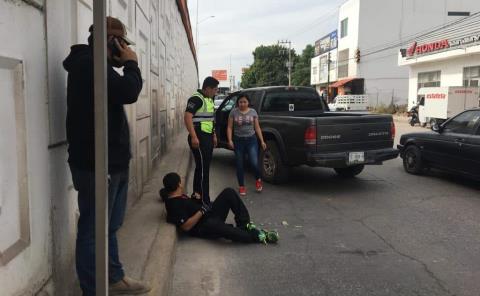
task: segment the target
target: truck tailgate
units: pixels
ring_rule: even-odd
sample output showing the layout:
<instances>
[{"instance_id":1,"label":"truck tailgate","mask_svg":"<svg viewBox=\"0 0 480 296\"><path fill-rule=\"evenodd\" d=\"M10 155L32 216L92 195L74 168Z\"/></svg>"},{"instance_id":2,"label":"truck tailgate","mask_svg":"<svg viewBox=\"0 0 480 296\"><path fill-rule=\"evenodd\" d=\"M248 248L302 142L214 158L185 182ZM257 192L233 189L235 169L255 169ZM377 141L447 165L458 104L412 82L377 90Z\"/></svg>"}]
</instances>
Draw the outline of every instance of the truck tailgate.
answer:
<instances>
[{"instance_id":1,"label":"truck tailgate","mask_svg":"<svg viewBox=\"0 0 480 296\"><path fill-rule=\"evenodd\" d=\"M354 116L348 115L342 116L340 113L339 116L317 117L316 121L317 133L316 152L335 152L358 151L362 151L386 148L392 148L393 144L392 133L392 117L389 115L360 115Z\"/></svg>"}]
</instances>

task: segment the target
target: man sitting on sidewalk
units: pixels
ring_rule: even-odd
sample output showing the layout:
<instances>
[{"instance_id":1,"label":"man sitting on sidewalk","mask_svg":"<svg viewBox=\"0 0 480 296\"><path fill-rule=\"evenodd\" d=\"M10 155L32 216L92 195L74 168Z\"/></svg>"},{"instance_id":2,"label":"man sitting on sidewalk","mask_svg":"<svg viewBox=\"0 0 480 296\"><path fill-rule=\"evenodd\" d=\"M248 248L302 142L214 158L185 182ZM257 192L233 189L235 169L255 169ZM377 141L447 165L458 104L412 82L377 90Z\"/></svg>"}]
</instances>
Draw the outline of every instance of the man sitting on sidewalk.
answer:
<instances>
[{"instance_id":1,"label":"man sitting on sidewalk","mask_svg":"<svg viewBox=\"0 0 480 296\"><path fill-rule=\"evenodd\" d=\"M163 181L164 188L160 189L160 195L165 203L167 214L167 222L177 225L183 231L193 236L211 239L224 238L235 242L252 243L258 242L265 243L276 243L279 237L277 231L269 231L262 229L257 229L255 225L250 221L250 217L247 209L235 190L231 188L227 188L222 191L211 205L203 203L201 199L191 198L184 194L180 176L173 172L164 176ZM236 226L224 223L230 210L234 213Z\"/></svg>"}]
</instances>

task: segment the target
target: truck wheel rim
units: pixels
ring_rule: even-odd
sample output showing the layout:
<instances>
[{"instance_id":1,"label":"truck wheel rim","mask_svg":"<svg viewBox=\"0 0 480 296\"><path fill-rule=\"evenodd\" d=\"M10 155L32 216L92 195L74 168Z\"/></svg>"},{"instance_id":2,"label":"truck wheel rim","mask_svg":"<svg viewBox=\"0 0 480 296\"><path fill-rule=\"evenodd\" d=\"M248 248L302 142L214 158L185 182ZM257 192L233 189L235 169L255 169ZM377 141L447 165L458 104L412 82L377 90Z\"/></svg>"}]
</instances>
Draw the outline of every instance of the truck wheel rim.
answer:
<instances>
[{"instance_id":1,"label":"truck wheel rim","mask_svg":"<svg viewBox=\"0 0 480 296\"><path fill-rule=\"evenodd\" d=\"M274 174L275 168L275 162L271 152L267 151L266 151L264 155L263 162L264 172L265 170L266 175L272 176Z\"/></svg>"}]
</instances>

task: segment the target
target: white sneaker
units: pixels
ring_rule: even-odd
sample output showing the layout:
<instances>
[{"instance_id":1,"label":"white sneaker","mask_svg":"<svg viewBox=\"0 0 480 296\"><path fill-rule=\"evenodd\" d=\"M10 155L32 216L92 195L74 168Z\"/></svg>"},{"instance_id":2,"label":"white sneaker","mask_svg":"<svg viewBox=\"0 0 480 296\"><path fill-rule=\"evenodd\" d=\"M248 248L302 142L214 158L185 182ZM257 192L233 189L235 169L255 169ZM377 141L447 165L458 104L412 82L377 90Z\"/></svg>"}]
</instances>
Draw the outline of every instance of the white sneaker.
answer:
<instances>
[{"instance_id":1,"label":"white sneaker","mask_svg":"<svg viewBox=\"0 0 480 296\"><path fill-rule=\"evenodd\" d=\"M110 285L109 288L109 293L110 295L114 295L133 294L133 295L142 294L149 292L152 288L145 282L144 282L130 278L126 276L123 279L116 283Z\"/></svg>"}]
</instances>

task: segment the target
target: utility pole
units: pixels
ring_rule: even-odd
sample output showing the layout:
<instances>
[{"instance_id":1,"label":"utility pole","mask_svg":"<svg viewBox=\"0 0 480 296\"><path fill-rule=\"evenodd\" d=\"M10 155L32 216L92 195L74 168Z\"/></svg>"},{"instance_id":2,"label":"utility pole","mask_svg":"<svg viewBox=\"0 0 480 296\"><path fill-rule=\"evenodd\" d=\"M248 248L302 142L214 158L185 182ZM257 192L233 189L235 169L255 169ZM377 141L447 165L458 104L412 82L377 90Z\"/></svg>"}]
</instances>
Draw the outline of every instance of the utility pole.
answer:
<instances>
[{"instance_id":1,"label":"utility pole","mask_svg":"<svg viewBox=\"0 0 480 296\"><path fill-rule=\"evenodd\" d=\"M391 106L392 105L393 107L394 101L394 93L395 89L392 89Z\"/></svg>"},{"instance_id":2,"label":"utility pole","mask_svg":"<svg viewBox=\"0 0 480 296\"><path fill-rule=\"evenodd\" d=\"M108 97L107 80L107 61L106 30L106 1L93 1L94 35L94 121L95 131L94 135L95 143L95 231L95 286L97 296L108 296L108 188L108 182L107 178L108 170L108 131L107 100L104 98Z\"/></svg>"},{"instance_id":3,"label":"utility pole","mask_svg":"<svg viewBox=\"0 0 480 296\"><path fill-rule=\"evenodd\" d=\"M328 52L327 61L327 90L327 102L330 103L330 66L331 60L330 51Z\"/></svg>"},{"instance_id":4,"label":"utility pole","mask_svg":"<svg viewBox=\"0 0 480 296\"><path fill-rule=\"evenodd\" d=\"M291 55L291 41L289 40L282 40L277 42L279 43L277 44L289 44L288 57L288 65L287 63L288 68L288 72L289 86L291 86L291 72L292 68Z\"/></svg>"},{"instance_id":5,"label":"utility pole","mask_svg":"<svg viewBox=\"0 0 480 296\"><path fill-rule=\"evenodd\" d=\"M233 78L231 68L231 61L232 55L230 54L229 70L230 75L229 76L230 92L234 91L233 90L232 81Z\"/></svg>"}]
</instances>

